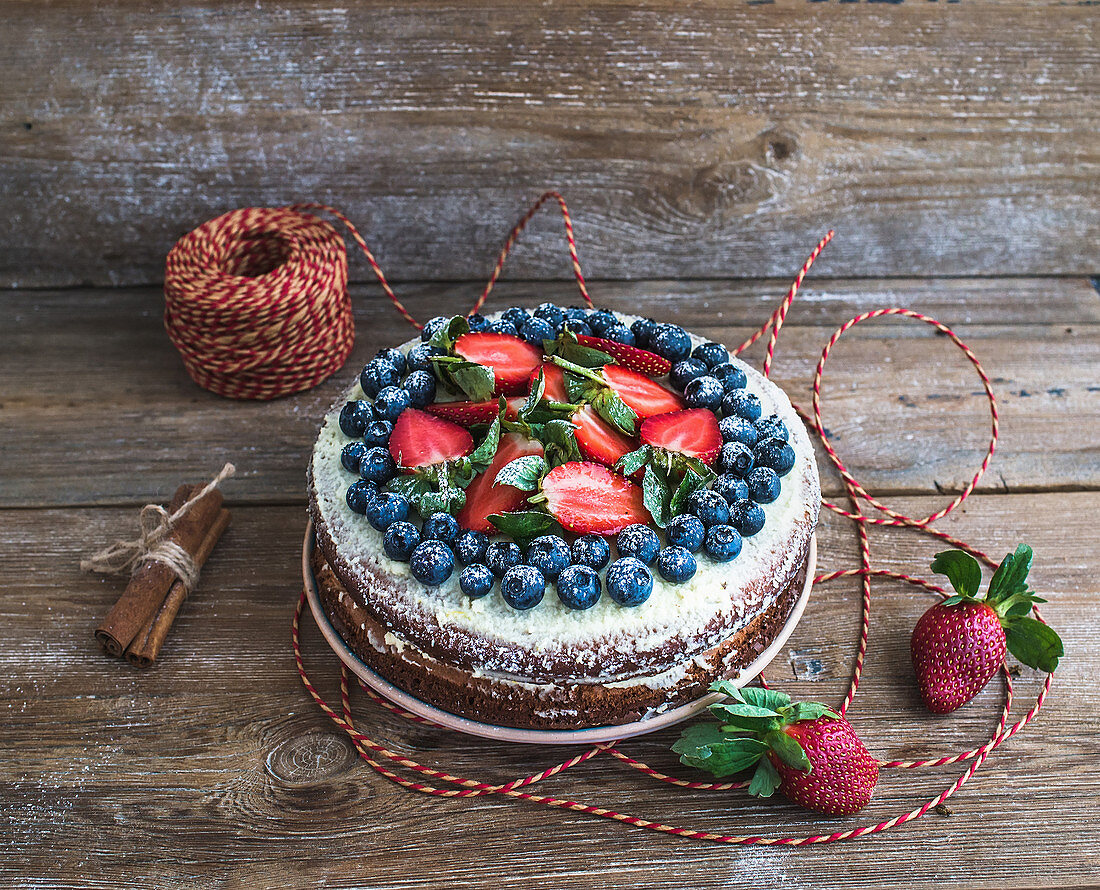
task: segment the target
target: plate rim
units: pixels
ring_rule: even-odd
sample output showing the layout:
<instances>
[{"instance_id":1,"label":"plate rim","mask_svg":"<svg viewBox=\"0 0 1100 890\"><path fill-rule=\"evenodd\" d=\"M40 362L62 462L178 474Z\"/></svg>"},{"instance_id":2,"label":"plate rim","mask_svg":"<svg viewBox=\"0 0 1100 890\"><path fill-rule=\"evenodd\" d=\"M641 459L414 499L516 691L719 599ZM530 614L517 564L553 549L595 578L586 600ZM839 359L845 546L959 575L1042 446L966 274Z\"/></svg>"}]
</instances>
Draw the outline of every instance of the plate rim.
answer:
<instances>
[{"instance_id":1,"label":"plate rim","mask_svg":"<svg viewBox=\"0 0 1100 890\"><path fill-rule=\"evenodd\" d=\"M421 700L386 680L358 658L332 624L321 602L310 559L315 539L313 521L307 521L302 550L303 577L307 600L315 622L329 646L344 664L365 684L392 703L423 719L465 734L492 740L529 744L570 745L615 741L650 733L675 725L696 715L724 696L712 693L656 715L626 724L604 725L573 730L542 730L500 726L474 720L440 709ZM812 589L816 566L817 544L816 529L810 540L805 584L779 633L754 661L727 678L739 687L747 684L774 660L797 626L803 614Z\"/></svg>"}]
</instances>

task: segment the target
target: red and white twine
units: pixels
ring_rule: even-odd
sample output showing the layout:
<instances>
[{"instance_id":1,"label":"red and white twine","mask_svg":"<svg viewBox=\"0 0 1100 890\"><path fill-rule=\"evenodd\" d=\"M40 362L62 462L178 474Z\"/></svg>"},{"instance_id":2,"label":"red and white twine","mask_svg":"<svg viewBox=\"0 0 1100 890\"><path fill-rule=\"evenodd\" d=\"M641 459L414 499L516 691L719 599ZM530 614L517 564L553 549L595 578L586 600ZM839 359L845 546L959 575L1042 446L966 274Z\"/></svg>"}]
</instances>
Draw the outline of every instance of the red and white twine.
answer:
<instances>
[{"instance_id":1,"label":"red and white twine","mask_svg":"<svg viewBox=\"0 0 1100 890\"><path fill-rule=\"evenodd\" d=\"M991 383L975 354L944 324L911 310L890 307L856 315L836 330L824 348L813 378L812 415L799 412L815 431L844 482L851 509L824 501L825 507L854 522L860 547L860 568L826 572L814 577L814 585L849 576L859 576L862 584L861 630L852 677L839 711L846 712L858 688L867 650L872 576L900 580L936 595L947 595L939 585L906 574L871 567L868 524L912 528L970 552L991 567L997 565L987 554L930 526L960 505L973 491L992 459L998 436L998 413ZM821 383L826 360L842 334L861 322L888 315L912 318L935 327L962 351L980 376L993 419L990 442L982 464L964 490L945 507L926 517L913 519L875 500L847 469L829 441L821 416ZM696 791L724 792L744 787L746 783L689 781L663 773L619 750L619 742L600 743L569 759L539 772L499 784L455 775L421 764L380 744L356 728L352 717L349 671L341 666L339 713L329 706L313 685L304 666L300 645L300 621L306 598L303 591L294 613L291 638L295 661L304 686L323 712L350 737L361 758L376 772L406 789L441 797L468 797L495 794L600 817L668 834L726 844L803 846L847 840L878 833L916 819L947 800L972 777L992 751L1031 721L1043 705L1054 676L1048 675L1029 711L1016 723L1009 725L1012 691L1011 675L1003 668L1005 698L999 721L988 741L976 749L933 759L883 762L881 768L911 769L969 762L965 770L944 790L914 809L874 824L827 833L798 837L773 837L729 835L660 823L595 805L521 790L602 754L658 782ZM586 304L592 306L577 257L571 222L564 200L557 192L548 192L529 210L510 232L488 283L472 311L477 311L488 297L517 238L536 211L551 197L558 201L563 216L575 278ZM763 370L769 375L777 338L797 291L815 259L834 235L831 231L815 246L784 298L765 324L734 351L738 354L764 336L769 336ZM325 210L342 220L365 253L388 296L409 323L417 325L393 293L366 246L350 222L330 208L312 204L281 210L297 212L304 208ZM362 691L379 706L405 718L430 725L435 725L386 701L360 682ZM423 777L454 787L431 786L393 771L384 761ZM870 504L882 517L865 515L862 502Z\"/></svg>"}]
</instances>

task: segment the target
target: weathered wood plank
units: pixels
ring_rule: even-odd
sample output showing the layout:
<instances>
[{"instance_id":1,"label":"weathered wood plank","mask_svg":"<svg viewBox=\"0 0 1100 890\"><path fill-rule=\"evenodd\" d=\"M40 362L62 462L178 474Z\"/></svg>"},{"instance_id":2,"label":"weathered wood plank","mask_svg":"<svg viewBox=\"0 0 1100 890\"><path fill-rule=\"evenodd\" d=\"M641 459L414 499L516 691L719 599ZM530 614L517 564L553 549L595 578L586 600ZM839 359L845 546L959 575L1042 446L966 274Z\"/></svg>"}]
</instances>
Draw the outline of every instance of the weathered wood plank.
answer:
<instances>
[{"instance_id":1,"label":"weathered wood plank","mask_svg":"<svg viewBox=\"0 0 1100 890\"><path fill-rule=\"evenodd\" d=\"M952 816L933 815L871 840L803 851L725 850L505 800L433 801L396 789L353 759L349 747L306 698L289 657L287 630L296 587L303 516L297 508L235 508L235 520L154 670L144 674L100 656L90 632L121 586L77 573L77 557L122 532L133 511L119 509L5 511L0 528L0 575L10 580L0 591L0 743L11 755L0 760L0 810L8 827L0 836L0 876L11 885L37 879L59 887L142 883L160 886L217 885L529 886L550 876L564 888L616 880L642 887L667 886L668 873L684 886L726 886L735 879L818 887L879 886L885 874L914 887L1088 886L1100 878L1089 808L1100 790L1100 725L1089 703L1100 645L1100 600L1094 575L1100 552L1091 525L1096 496L1085 494L976 496L940 526L999 554L1025 538L1036 547L1035 585L1051 599L1046 616L1064 635L1068 653L1046 708L1032 725L1001 748L950 804ZM950 781L957 768L885 775L866 819L821 820L780 802L757 806L736 795L689 793L653 784L607 763L592 762L546 784L545 791L679 824L716 830L796 834L857 824L911 808ZM957 715L938 719L920 713L905 654L908 630L928 599L904 586L876 581L870 657L852 716L874 754L906 758L971 746L992 727L1000 699L993 688ZM843 580L817 590L799 629L768 675L793 695L837 701L852 662L858 617L857 585ZM492 744L410 725L364 704L357 708L363 727L394 750L462 772L507 777L537 770L570 753ZM936 543L911 533L874 531L876 565L924 575ZM846 522L827 515L821 533L821 569L854 564L853 536ZM304 640L308 666L326 697L335 698L333 660L307 618ZM676 768L667 750L675 731L623 744L625 751L659 767ZM816 681L794 680L792 657L815 649L825 666ZM930 512L933 498L903 498L899 508L914 514ZM1020 706L1038 690L1037 680L1028 672L1017 682Z\"/></svg>"},{"instance_id":2,"label":"weathered wood plank","mask_svg":"<svg viewBox=\"0 0 1100 890\"><path fill-rule=\"evenodd\" d=\"M583 261L594 278L786 276L829 225L841 232L819 267L834 274L1093 274L1100 265L1096 94L1100 81L1095 8L1068 4L716 4L684 8L681 3L465 6L433 2L386 9L296 2L272 9L252 5L29 3L7 1L0 8L7 38L0 50L0 153L6 173L0 181L0 282L6 287L158 281L167 249L183 232L231 207L322 200L340 205L361 227L394 278L467 279L487 266L511 223L541 190L559 186L573 205ZM568 275L559 224L540 220L515 254L514 273L533 278Z\"/></svg>"},{"instance_id":3,"label":"weathered wood plank","mask_svg":"<svg viewBox=\"0 0 1100 890\"><path fill-rule=\"evenodd\" d=\"M356 299L359 340L345 370L311 392L268 403L234 403L209 394L192 384L161 328L159 302L152 291L76 291L7 294L0 298L0 312L7 321L0 365L0 505L17 506L143 502L168 496L181 478L211 474L227 459L237 463L241 474L226 488L232 498L247 502L302 501L305 466L320 417L373 351L410 335L410 330L376 293ZM1100 487L1100 461L1096 443L1081 433L1100 422L1100 297L1082 280L831 282L811 288L792 312L776 353L775 378L807 409L813 369L830 332L853 312L897 302L937 315L973 344L995 381L1003 422L999 454L982 484L984 490ZM915 493L962 489L981 461L990 425L978 379L964 358L923 324L879 319L855 329L837 345L826 374L824 418L838 448L855 473L876 491ZM728 344L742 340L775 302L773 285L711 282L693 299L689 288L658 283L596 285L609 304L674 319ZM465 307L473 287L453 285L411 288L409 303L421 317ZM496 304L573 299L562 283L505 287ZM829 493L840 493L838 477L824 472ZM1050 294L1050 317L1043 309L1042 294ZM747 357L759 363L760 344ZM937 368L930 383L926 368Z\"/></svg>"}]
</instances>

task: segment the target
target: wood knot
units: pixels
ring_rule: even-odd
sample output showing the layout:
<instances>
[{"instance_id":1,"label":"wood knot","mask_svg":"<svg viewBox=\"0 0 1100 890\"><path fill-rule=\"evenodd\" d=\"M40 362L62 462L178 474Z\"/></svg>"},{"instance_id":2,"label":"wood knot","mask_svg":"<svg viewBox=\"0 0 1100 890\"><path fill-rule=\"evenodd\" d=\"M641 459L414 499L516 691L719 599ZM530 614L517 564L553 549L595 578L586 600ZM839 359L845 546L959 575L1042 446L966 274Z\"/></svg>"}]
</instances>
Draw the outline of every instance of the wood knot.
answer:
<instances>
[{"instance_id":1,"label":"wood knot","mask_svg":"<svg viewBox=\"0 0 1100 890\"><path fill-rule=\"evenodd\" d=\"M281 743L269 752L265 760L265 770L274 778L289 785L306 786L321 782L347 770L355 761L356 755L350 740L342 735L318 731L310 731Z\"/></svg>"},{"instance_id":2,"label":"wood knot","mask_svg":"<svg viewBox=\"0 0 1100 890\"><path fill-rule=\"evenodd\" d=\"M799 680L816 681L825 678L826 668L822 653L816 649L799 649L790 651L789 659L795 678Z\"/></svg>"}]
</instances>

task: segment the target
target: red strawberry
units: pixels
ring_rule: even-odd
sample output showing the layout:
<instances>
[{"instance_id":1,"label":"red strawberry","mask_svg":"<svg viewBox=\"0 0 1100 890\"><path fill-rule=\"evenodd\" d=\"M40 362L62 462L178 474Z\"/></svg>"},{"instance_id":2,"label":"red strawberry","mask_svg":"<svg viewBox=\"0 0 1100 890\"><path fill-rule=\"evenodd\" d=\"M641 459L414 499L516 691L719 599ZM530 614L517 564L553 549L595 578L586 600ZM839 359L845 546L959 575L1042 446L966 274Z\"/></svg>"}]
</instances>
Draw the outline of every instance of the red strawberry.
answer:
<instances>
[{"instance_id":1,"label":"red strawberry","mask_svg":"<svg viewBox=\"0 0 1100 890\"><path fill-rule=\"evenodd\" d=\"M564 403L569 403L570 399L565 382L564 371L557 365L546 361L533 371L529 379L528 393L533 387L540 369L544 375L544 398L549 401Z\"/></svg>"},{"instance_id":2,"label":"red strawberry","mask_svg":"<svg viewBox=\"0 0 1100 890\"><path fill-rule=\"evenodd\" d=\"M491 368L494 372L497 394L518 395L524 392L532 372L541 363L543 354L540 349L515 336L490 332L465 333L455 341L454 352L468 360Z\"/></svg>"},{"instance_id":3,"label":"red strawberry","mask_svg":"<svg viewBox=\"0 0 1100 890\"><path fill-rule=\"evenodd\" d=\"M644 504L641 488L600 464L588 462L571 462L559 466L550 471L543 480L542 489L549 511L565 529L580 534L614 535L632 523L651 523L650 515Z\"/></svg>"},{"instance_id":4,"label":"red strawberry","mask_svg":"<svg viewBox=\"0 0 1100 890\"><path fill-rule=\"evenodd\" d=\"M587 405L575 411L571 418L575 431L575 435L580 451L584 457L613 467L620 458L637 447L637 442L609 424L600 417L592 407ZM719 446L722 441L719 435Z\"/></svg>"},{"instance_id":5,"label":"red strawberry","mask_svg":"<svg viewBox=\"0 0 1100 890\"><path fill-rule=\"evenodd\" d=\"M389 450L397 465L408 469L433 465L458 458L469 453L473 448L473 439L469 431L453 422L413 408L407 408L399 415L389 440Z\"/></svg>"},{"instance_id":6,"label":"red strawberry","mask_svg":"<svg viewBox=\"0 0 1100 890\"><path fill-rule=\"evenodd\" d=\"M498 413L499 406L496 400L489 400L481 402L462 401L444 402L438 402L428 405L425 410L434 415L464 426L491 423Z\"/></svg>"},{"instance_id":7,"label":"red strawberry","mask_svg":"<svg viewBox=\"0 0 1100 890\"><path fill-rule=\"evenodd\" d=\"M522 506L528 497L529 493L508 485L494 485L496 477L502 467L516 458L531 454L542 454L543 450L541 443L529 439L517 433L510 433L501 437L496 454L487 469L475 477L466 490L466 503L456 517L461 527L473 529L488 534L496 534L496 528L486 519L489 515L509 512Z\"/></svg>"},{"instance_id":8,"label":"red strawberry","mask_svg":"<svg viewBox=\"0 0 1100 890\"><path fill-rule=\"evenodd\" d=\"M580 344L603 352L613 357L620 365L651 377L659 377L667 375L671 369L671 363L666 359L654 353L615 341L587 335L577 335L577 339Z\"/></svg>"},{"instance_id":9,"label":"red strawberry","mask_svg":"<svg viewBox=\"0 0 1100 890\"><path fill-rule=\"evenodd\" d=\"M688 409L649 417L640 424L639 435L644 443L698 458L708 465L712 463L722 447L723 441L716 416L708 409Z\"/></svg>"},{"instance_id":10,"label":"red strawberry","mask_svg":"<svg viewBox=\"0 0 1100 890\"><path fill-rule=\"evenodd\" d=\"M863 808L870 800L879 775L879 764L868 752L847 720L824 716L815 720L795 722L784 727L783 731L800 744L810 764L809 772L787 765L773 750L767 754L782 779L778 789L789 799L806 808L828 814L849 815Z\"/></svg>"},{"instance_id":11,"label":"red strawberry","mask_svg":"<svg viewBox=\"0 0 1100 890\"><path fill-rule=\"evenodd\" d=\"M673 412L684 409L685 405L679 396L666 389L651 379L637 372L618 365L605 365L602 369L602 376L609 386L627 406L634 410L638 417L643 419L655 415Z\"/></svg>"}]
</instances>

